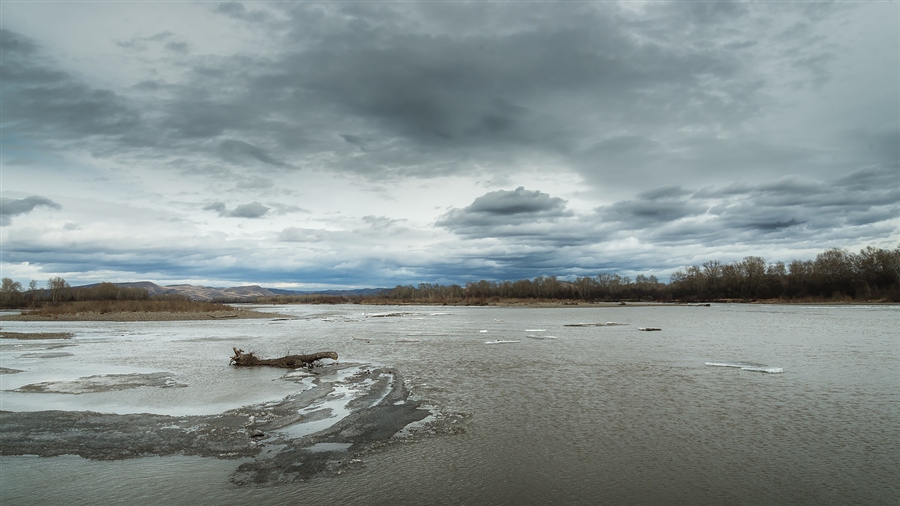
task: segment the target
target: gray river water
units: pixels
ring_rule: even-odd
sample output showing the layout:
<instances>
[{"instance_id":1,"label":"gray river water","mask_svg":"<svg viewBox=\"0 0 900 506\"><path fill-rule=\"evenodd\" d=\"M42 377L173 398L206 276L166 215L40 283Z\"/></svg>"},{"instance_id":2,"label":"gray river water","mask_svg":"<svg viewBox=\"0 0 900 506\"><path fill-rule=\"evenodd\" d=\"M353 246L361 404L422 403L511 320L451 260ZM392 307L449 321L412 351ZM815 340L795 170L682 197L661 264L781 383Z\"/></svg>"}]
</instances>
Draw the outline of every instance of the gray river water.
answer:
<instances>
[{"instance_id":1,"label":"gray river water","mask_svg":"<svg viewBox=\"0 0 900 506\"><path fill-rule=\"evenodd\" d=\"M0 504L12 504L723 504L899 504L900 493L900 308L893 306L714 305L710 307L518 308L474 307L292 306L263 309L289 315L291 319L178 322L3 322L3 330L19 332L74 332L68 341L5 341L0 344L0 367L24 372L0 375L0 409L7 411L58 410L205 416L256 403L276 401L296 391L298 383L282 380L285 370L266 368L239 369L228 365L232 345L268 356L334 350L343 363L400 370L412 395L441 412L460 414L461 431L387 445L358 456L358 463L339 474L283 484L238 486L228 479L237 465L234 460L189 456L147 457L102 462L69 455L57 457L0 456ZM169 384L87 393L15 391L30 384L71 381L90 376L163 372ZM572 324L608 322L626 325L576 326ZM638 327L660 327L660 332L641 332Z\"/></svg>"}]
</instances>

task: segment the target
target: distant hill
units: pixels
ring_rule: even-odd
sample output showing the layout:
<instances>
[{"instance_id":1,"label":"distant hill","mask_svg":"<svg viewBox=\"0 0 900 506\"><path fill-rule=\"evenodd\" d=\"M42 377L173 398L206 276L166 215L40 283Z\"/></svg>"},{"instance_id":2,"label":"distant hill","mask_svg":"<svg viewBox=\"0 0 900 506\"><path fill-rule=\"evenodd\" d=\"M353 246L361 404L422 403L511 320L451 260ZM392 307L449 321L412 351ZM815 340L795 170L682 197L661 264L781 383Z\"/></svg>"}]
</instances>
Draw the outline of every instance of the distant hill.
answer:
<instances>
[{"instance_id":1,"label":"distant hill","mask_svg":"<svg viewBox=\"0 0 900 506\"><path fill-rule=\"evenodd\" d=\"M259 297L274 297L280 295L308 295L313 294L343 296L356 296L377 294L387 289L381 288L373 288L349 290L302 291L267 288L256 285L223 288L219 287L211 287L183 284L162 286L149 281L140 282L114 283L114 285L129 288L141 288L146 290L151 296L168 294L186 296L193 300L204 301L216 300L252 301ZM96 284L82 286L88 288L96 285Z\"/></svg>"}]
</instances>

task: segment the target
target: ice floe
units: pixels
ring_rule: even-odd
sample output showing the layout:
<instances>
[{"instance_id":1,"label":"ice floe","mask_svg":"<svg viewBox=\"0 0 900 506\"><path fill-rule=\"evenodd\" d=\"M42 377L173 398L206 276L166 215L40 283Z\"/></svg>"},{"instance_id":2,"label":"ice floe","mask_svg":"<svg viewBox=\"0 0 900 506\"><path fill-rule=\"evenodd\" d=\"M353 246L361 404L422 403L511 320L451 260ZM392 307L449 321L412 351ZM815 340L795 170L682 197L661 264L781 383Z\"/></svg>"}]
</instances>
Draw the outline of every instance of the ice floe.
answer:
<instances>
[{"instance_id":1,"label":"ice floe","mask_svg":"<svg viewBox=\"0 0 900 506\"><path fill-rule=\"evenodd\" d=\"M738 368L742 370L755 372L770 373L776 374L779 373L784 373L783 368L777 367L772 367L762 364L739 362L705 362L705 366Z\"/></svg>"}]
</instances>

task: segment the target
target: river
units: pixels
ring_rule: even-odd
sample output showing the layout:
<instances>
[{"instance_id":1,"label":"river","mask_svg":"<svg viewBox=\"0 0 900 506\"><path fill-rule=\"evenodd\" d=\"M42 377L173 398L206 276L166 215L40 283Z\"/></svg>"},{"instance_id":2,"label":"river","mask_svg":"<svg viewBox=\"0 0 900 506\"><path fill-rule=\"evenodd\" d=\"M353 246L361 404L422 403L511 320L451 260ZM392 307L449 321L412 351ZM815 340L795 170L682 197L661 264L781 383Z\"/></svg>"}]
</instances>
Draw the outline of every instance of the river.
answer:
<instances>
[{"instance_id":1,"label":"river","mask_svg":"<svg viewBox=\"0 0 900 506\"><path fill-rule=\"evenodd\" d=\"M900 309L896 306L745 305L714 304L709 307L667 306L549 308L331 305L262 307L290 319L174 322L3 322L4 330L18 332L72 332L76 337L66 341L5 341L0 344L0 367L24 371L0 375L0 408L7 411L61 410L127 414L210 415L250 404L276 401L292 393L298 384L282 380L285 370L267 368L239 369L228 365L232 345L268 356L331 350L339 352L339 363L400 370L411 395L438 413L453 414L460 430L384 445L360 455L341 473L288 483L238 486L231 478L236 460L191 456L171 456L99 461L69 455L56 457L0 456L0 503L5 504L375 504L899 504L900 492ZM107 391L16 391L27 385L105 375L165 372L170 383Z\"/></svg>"}]
</instances>

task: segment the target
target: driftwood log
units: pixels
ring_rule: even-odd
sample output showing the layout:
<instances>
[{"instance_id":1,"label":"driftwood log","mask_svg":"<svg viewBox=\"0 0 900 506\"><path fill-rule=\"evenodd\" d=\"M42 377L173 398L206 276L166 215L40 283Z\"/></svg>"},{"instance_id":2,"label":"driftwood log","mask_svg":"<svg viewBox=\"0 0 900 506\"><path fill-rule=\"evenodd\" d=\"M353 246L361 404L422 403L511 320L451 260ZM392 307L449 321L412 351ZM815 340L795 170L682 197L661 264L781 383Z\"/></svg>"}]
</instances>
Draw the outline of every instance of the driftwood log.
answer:
<instances>
[{"instance_id":1,"label":"driftwood log","mask_svg":"<svg viewBox=\"0 0 900 506\"><path fill-rule=\"evenodd\" d=\"M230 364L238 366L269 366L285 368L313 367L318 360L329 358L333 360L338 360L337 352L329 351L303 355L292 355L270 359L262 359L255 356L254 352L245 353L243 350L233 347L234 355L230 360Z\"/></svg>"}]
</instances>

